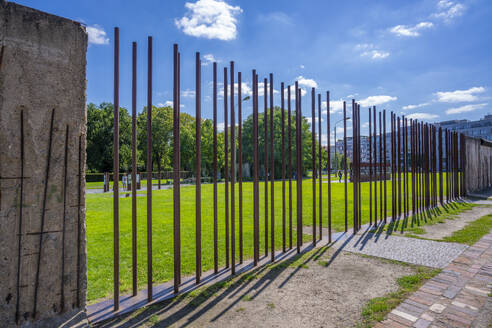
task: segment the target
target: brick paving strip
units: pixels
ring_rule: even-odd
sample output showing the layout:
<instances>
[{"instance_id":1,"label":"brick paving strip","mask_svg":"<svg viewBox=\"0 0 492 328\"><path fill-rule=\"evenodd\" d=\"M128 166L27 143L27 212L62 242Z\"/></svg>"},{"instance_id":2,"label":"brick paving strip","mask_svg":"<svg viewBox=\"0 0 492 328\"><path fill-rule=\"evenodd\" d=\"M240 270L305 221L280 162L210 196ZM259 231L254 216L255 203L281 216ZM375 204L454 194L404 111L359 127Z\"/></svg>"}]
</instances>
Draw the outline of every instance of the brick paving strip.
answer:
<instances>
[{"instance_id":1,"label":"brick paving strip","mask_svg":"<svg viewBox=\"0 0 492 328\"><path fill-rule=\"evenodd\" d=\"M428 281L417 291L388 314L387 318L383 322L376 324L376 328L389 327L445 328L452 327L472 327L485 305L492 290L492 233L489 233L478 242L466 250L443 269L441 273Z\"/></svg>"}]
</instances>

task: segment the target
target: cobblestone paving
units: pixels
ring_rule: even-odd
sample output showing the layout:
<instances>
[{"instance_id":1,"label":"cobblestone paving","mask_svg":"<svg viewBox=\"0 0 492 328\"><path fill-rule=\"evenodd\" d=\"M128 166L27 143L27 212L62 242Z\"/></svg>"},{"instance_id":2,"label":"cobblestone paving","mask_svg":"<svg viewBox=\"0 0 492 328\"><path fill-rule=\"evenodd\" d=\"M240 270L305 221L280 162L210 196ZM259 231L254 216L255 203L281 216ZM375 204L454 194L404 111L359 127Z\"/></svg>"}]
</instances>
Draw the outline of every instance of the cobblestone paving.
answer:
<instances>
[{"instance_id":1,"label":"cobblestone paving","mask_svg":"<svg viewBox=\"0 0 492 328\"><path fill-rule=\"evenodd\" d=\"M445 267L441 273L428 281L416 292L391 312L383 322L376 324L376 328L391 327L443 328L454 327L475 327L482 325L479 318L487 310L485 306L492 290L492 233L489 233L478 242L467 249L458 257Z\"/></svg>"}]
</instances>

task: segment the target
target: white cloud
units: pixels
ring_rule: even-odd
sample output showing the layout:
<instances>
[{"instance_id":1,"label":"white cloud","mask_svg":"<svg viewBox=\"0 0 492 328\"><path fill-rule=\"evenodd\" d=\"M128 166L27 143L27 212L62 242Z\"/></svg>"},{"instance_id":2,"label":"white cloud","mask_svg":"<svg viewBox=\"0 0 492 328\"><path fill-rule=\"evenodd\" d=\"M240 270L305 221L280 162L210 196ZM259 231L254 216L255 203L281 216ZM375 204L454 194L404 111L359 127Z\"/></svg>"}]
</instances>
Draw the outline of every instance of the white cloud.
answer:
<instances>
[{"instance_id":1,"label":"white cloud","mask_svg":"<svg viewBox=\"0 0 492 328\"><path fill-rule=\"evenodd\" d=\"M163 103L158 103L157 106L160 107L173 107L173 101L169 100L168 100ZM184 108L185 106L184 104L180 104L180 108Z\"/></svg>"},{"instance_id":2,"label":"white cloud","mask_svg":"<svg viewBox=\"0 0 492 328\"><path fill-rule=\"evenodd\" d=\"M263 24L265 23L270 24L273 22L289 25L293 24L293 21L289 15L283 12L277 11L278 12L273 12L266 14L261 14L258 16L258 20Z\"/></svg>"},{"instance_id":3,"label":"white cloud","mask_svg":"<svg viewBox=\"0 0 492 328\"><path fill-rule=\"evenodd\" d=\"M265 87L264 82L259 82L258 85L258 96L260 97L264 95L264 91ZM270 92L270 85L268 82L266 84L267 90L268 95ZM280 93L279 92L278 90L274 89L273 88L273 93L276 94ZM292 92L292 88L291 87L291 92ZM292 94L291 93L291 98L292 96Z\"/></svg>"},{"instance_id":4,"label":"white cloud","mask_svg":"<svg viewBox=\"0 0 492 328\"><path fill-rule=\"evenodd\" d=\"M300 69L304 69L305 67L305 66L301 64L299 67Z\"/></svg>"},{"instance_id":5,"label":"white cloud","mask_svg":"<svg viewBox=\"0 0 492 328\"><path fill-rule=\"evenodd\" d=\"M387 58L390 54L389 52L377 49L376 48L373 44L369 44L365 43L367 44L358 44L355 46L355 50L360 53L361 58L362 57L367 57L376 60Z\"/></svg>"},{"instance_id":6,"label":"white cloud","mask_svg":"<svg viewBox=\"0 0 492 328\"><path fill-rule=\"evenodd\" d=\"M103 28L96 24L97 25L88 26L87 25L86 30L88 34L88 40L90 44L104 45L109 44L109 38L106 37L106 33Z\"/></svg>"},{"instance_id":7,"label":"white cloud","mask_svg":"<svg viewBox=\"0 0 492 328\"><path fill-rule=\"evenodd\" d=\"M341 100L330 100L330 114L341 112L343 109L343 99L339 99ZM323 108L322 114L325 115L327 114L326 105L326 101L323 101L322 104L322 110Z\"/></svg>"},{"instance_id":8,"label":"white cloud","mask_svg":"<svg viewBox=\"0 0 492 328\"><path fill-rule=\"evenodd\" d=\"M295 85L291 85L291 101L295 101ZM301 97L305 96L307 93L308 92L304 89L299 87L299 89L301 92ZM288 85L284 86L284 94L285 98L287 98L288 92Z\"/></svg>"},{"instance_id":9,"label":"white cloud","mask_svg":"<svg viewBox=\"0 0 492 328\"><path fill-rule=\"evenodd\" d=\"M307 122L310 124L312 123L312 117L306 117ZM319 122L319 121L318 117L315 117L315 124ZM324 120L322 117L321 122L324 122Z\"/></svg>"},{"instance_id":10,"label":"white cloud","mask_svg":"<svg viewBox=\"0 0 492 328\"><path fill-rule=\"evenodd\" d=\"M386 95L378 95L376 96L370 96L366 98L361 100L358 102L361 106L366 107L380 105L388 102L397 100L397 97L394 97Z\"/></svg>"},{"instance_id":11,"label":"white cloud","mask_svg":"<svg viewBox=\"0 0 492 328\"><path fill-rule=\"evenodd\" d=\"M317 82L315 80L303 77L304 76L299 76L295 79L298 81L298 85L307 87L308 88L317 88L318 86Z\"/></svg>"},{"instance_id":12,"label":"white cloud","mask_svg":"<svg viewBox=\"0 0 492 328\"><path fill-rule=\"evenodd\" d=\"M437 5L437 12L431 15L431 17L441 19L445 22L449 23L455 18L460 16L464 14L466 7L461 3L448 0L440 0Z\"/></svg>"},{"instance_id":13,"label":"white cloud","mask_svg":"<svg viewBox=\"0 0 492 328\"><path fill-rule=\"evenodd\" d=\"M469 102L478 100L478 97L474 94L486 92L484 87L473 87L466 90L458 90L447 92L436 92L435 94L438 98L439 103L440 102L452 103L457 102Z\"/></svg>"},{"instance_id":14,"label":"white cloud","mask_svg":"<svg viewBox=\"0 0 492 328\"><path fill-rule=\"evenodd\" d=\"M422 22L415 25L416 26L402 25L398 25L391 28L390 27L390 32L399 36L412 37L416 37L420 35L420 31L424 29L432 28L434 24L431 22Z\"/></svg>"},{"instance_id":15,"label":"white cloud","mask_svg":"<svg viewBox=\"0 0 492 328\"><path fill-rule=\"evenodd\" d=\"M175 19L175 25L186 34L196 37L204 37L210 39L217 39L227 41L234 40L237 35L237 21L236 16L240 14L243 10L238 6L232 6L224 1L216 0L199 0L194 3L189 2L185 3L187 11L183 17L179 19Z\"/></svg>"},{"instance_id":16,"label":"white cloud","mask_svg":"<svg viewBox=\"0 0 492 328\"><path fill-rule=\"evenodd\" d=\"M252 90L250 86L245 82L241 82L241 96L243 97L252 95ZM234 90L236 97L238 93L238 88L239 84L237 83L238 82L234 83ZM218 92L219 97L222 97L223 99L224 93L224 88L222 87ZM230 98L230 84L228 84L228 95ZM267 86L268 88L268 83Z\"/></svg>"},{"instance_id":17,"label":"white cloud","mask_svg":"<svg viewBox=\"0 0 492 328\"><path fill-rule=\"evenodd\" d=\"M202 66L206 66L214 62L221 62L215 58L213 54L205 54L204 56L203 54Z\"/></svg>"},{"instance_id":18,"label":"white cloud","mask_svg":"<svg viewBox=\"0 0 492 328\"><path fill-rule=\"evenodd\" d=\"M425 120L430 120L434 119L438 117L438 115L427 113L419 112L421 113L413 113L406 116L406 117L410 119Z\"/></svg>"},{"instance_id":19,"label":"white cloud","mask_svg":"<svg viewBox=\"0 0 492 328\"><path fill-rule=\"evenodd\" d=\"M181 96L185 98L191 98L195 96L195 92L196 91L192 90L186 89L188 90L185 90L181 92Z\"/></svg>"},{"instance_id":20,"label":"white cloud","mask_svg":"<svg viewBox=\"0 0 492 328\"><path fill-rule=\"evenodd\" d=\"M158 103L157 106L160 107L170 107L168 106L172 107L173 105L173 101L169 100L168 100L163 103Z\"/></svg>"},{"instance_id":21,"label":"white cloud","mask_svg":"<svg viewBox=\"0 0 492 328\"><path fill-rule=\"evenodd\" d=\"M446 114L450 115L453 114L457 114L469 112L486 107L489 104L485 103L482 103L478 104L471 104L458 107L454 108L451 108L446 111Z\"/></svg>"},{"instance_id":22,"label":"white cloud","mask_svg":"<svg viewBox=\"0 0 492 328\"><path fill-rule=\"evenodd\" d=\"M372 50L370 51L366 51L361 54L362 57L369 57L369 58L377 60L378 59L382 59L386 58L391 54L388 52L377 50Z\"/></svg>"},{"instance_id":23,"label":"white cloud","mask_svg":"<svg viewBox=\"0 0 492 328\"><path fill-rule=\"evenodd\" d=\"M410 110L418 108L424 107L429 105L430 104L426 102L426 103L417 104L415 105L410 105L404 106L403 105L402 110Z\"/></svg>"}]
</instances>

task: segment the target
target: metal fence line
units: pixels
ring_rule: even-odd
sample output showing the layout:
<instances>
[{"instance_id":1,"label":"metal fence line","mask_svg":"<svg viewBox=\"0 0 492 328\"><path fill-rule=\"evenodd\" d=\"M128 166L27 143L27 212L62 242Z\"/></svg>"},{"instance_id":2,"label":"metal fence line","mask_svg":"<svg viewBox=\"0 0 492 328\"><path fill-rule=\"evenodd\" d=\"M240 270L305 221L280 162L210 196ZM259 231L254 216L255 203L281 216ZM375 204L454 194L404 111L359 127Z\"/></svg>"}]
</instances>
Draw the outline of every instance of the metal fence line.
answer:
<instances>
[{"instance_id":1,"label":"metal fence line","mask_svg":"<svg viewBox=\"0 0 492 328\"><path fill-rule=\"evenodd\" d=\"M280 84L280 115L276 117L273 73L263 80L264 122L259 122L259 84L257 71L252 69L251 84L251 97L242 99L242 74L238 71L236 80L235 62L231 60L229 68L224 66L223 88L224 122L224 185L225 268L235 275L238 263L242 265L244 259L243 202L243 164L244 160L242 102L251 98L252 106L252 121L253 225L253 265L258 265L260 258L260 164L263 164L264 192L264 254L273 262L277 259L275 238L281 235L282 253L293 247L293 230L296 229L296 246L298 254L303 244L303 182L312 183L312 245L323 239L323 227L328 226L327 243L332 242L331 138L330 131L330 93L326 92L327 163L323 165L322 131L323 110L322 95L311 88L311 115L310 140L303 140L303 127L306 123L302 113L302 90L296 80L294 88L295 118L291 106L291 85ZM353 234L358 233L363 226L362 208L369 202L369 224L375 226L386 224L390 206L392 220L420 214L436 207L459 199L465 195L464 148L464 137L453 132L390 112L387 132L386 109L378 111L375 106L368 108L368 137L363 137L359 103L352 99L352 117L347 116L347 104L343 101L343 134L344 228L348 232L348 177L352 186ZM181 201L180 92L181 84L180 53L176 43L173 48L173 235L174 293L178 293L181 283ZM200 284L202 273L202 188L202 65L200 53L196 51L195 58L195 204L195 283ZM138 293L136 186L137 126L136 108L137 80L137 43L133 41L132 46L132 246L132 296ZM217 63L213 62L213 264L215 273L219 273L218 192L218 128L217 104L218 98ZM114 75L114 182L119 180L119 30L115 27ZM120 299L119 282L119 184L113 182L114 310L118 312ZM146 157L147 179L152 178L152 45L152 37L148 37L147 88L147 152ZM152 182L147 184L147 301L153 300L152 272ZM280 164L282 210L277 216L282 222L275 222L275 163ZM352 119L351 155L348 148L347 122ZM327 196L323 194L323 172L325 166L328 174ZM311 142L311 160L304 159L304 147L308 147ZM368 199L362 192L363 182L370 182ZM309 168L313 169L310 181L303 179L304 170ZM391 205L388 204L387 179L391 179ZM280 116L280 139L275 139L275 129ZM369 163L366 162L365 141L369 146ZM293 198L292 178L296 183L296 201ZM294 207L296 211L296 222L294 228L292 220ZM79 162L81 158L82 143L79 136ZM275 158L275 151L279 147L281 159ZM282 232L275 231L276 225L282 226ZM263 140L263 159L259 148ZM263 138L258 134L263 123ZM323 197L327 197L327 204L324 208ZM66 128L66 148L69 139ZM295 155L292 143L295 137ZM64 293L62 284L61 303ZM295 123L295 136L292 130ZM288 181L288 197L286 187Z\"/></svg>"}]
</instances>

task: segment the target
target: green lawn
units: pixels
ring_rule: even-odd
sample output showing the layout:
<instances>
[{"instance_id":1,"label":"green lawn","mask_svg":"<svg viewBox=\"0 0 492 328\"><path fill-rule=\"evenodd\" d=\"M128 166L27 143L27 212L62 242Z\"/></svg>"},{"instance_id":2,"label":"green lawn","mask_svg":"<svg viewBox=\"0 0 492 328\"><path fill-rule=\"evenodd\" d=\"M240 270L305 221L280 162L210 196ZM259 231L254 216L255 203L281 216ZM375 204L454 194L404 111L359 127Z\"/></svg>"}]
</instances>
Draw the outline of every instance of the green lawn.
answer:
<instances>
[{"instance_id":1,"label":"green lawn","mask_svg":"<svg viewBox=\"0 0 492 328\"><path fill-rule=\"evenodd\" d=\"M113 201L111 192L105 194L86 194L87 218L88 286L88 301L111 295L112 291L113 263ZM153 276L156 283L167 281L173 278L173 189L153 191ZM195 186L182 186L181 193L182 275L193 275L195 268ZM120 198L120 289L123 294L131 289L131 197ZM202 184L202 257L203 271L213 268L213 184ZM145 192L140 192L141 196L137 197L138 231L138 279L140 287L145 288L146 280L146 199ZM253 254L253 203L252 182L243 183L243 200L244 258L251 258ZM332 226L335 231L343 231L345 226L344 213L344 184L332 183ZM224 184L218 184L218 191L218 242L220 266L225 264ZM281 250L282 242L282 182L278 181L275 185L275 247ZM312 181L306 178L303 182L303 225L312 225ZM369 223L369 183L363 183L361 192L362 196L362 223ZM260 251L264 253L264 185L260 183ZM327 183L323 183L323 226L327 226L328 203L327 198ZM352 184L348 183L348 228L352 227ZM296 226L296 183L293 181L293 226ZM391 216L391 181L387 181L388 208L387 213ZM238 242L238 214L236 214L236 244ZM236 213L238 212L238 188L236 184ZM286 183L286 205L288 209L288 183ZM288 210L285 218L288 230ZM293 246L297 235L293 232ZM236 257L238 257L238 246L236 246ZM311 237L305 236L304 243ZM268 190L270 199L270 185ZM270 215L270 205L268 209Z\"/></svg>"}]
</instances>

